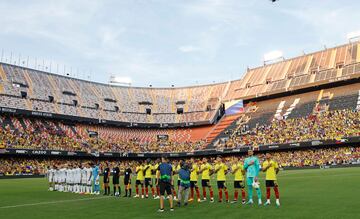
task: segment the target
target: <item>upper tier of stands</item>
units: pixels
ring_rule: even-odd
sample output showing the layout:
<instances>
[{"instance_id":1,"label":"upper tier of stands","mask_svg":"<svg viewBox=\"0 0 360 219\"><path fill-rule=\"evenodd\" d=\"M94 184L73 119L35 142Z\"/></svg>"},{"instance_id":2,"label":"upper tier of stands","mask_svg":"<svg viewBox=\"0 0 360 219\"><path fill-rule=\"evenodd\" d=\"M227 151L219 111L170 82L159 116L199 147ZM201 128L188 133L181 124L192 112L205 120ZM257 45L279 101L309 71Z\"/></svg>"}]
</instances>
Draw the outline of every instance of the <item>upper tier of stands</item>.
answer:
<instances>
[{"instance_id":1,"label":"upper tier of stands","mask_svg":"<svg viewBox=\"0 0 360 219\"><path fill-rule=\"evenodd\" d=\"M338 47L327 49L313 53L256 68L252 69L249 69L241 80L232 81L231 85L227 94L226 100L235 99L247 99L255 97L297 89L349 78L358 76L360 72L360 42L346 44Z\"/></svg>"},{"instance_id":2,"label":"upper tier of stands","mask_svg":"<svg viewBox=\"0 0 360 219\"><path fill-rule=\"evenodd\" d=\"M113 86L85 81L76 79L5 64L0 64L0 106L37 111L83 117L104 119L109 120L134 123L186 123L202 121L209 121L214 117L216 110L225 96L229 83L223 83L217 84L183 88L167 88L159 89ZM176 112L179 108L183 109L183 113L179 114ZM148 109L152 110L150 114L145 111ZM26 98L23 97L26 92Z\"/></svg>"},{"instance_id":3,"label":"upper tier of stands","mask_svg":"<svg viewBox=\"0 0 360 219\"><path fill-rule=\"evenodd\" d=\"M0 63L0 106L21 109L100 119L133 123L155 123L159 124L170 123L190 123L204 121L212 121L216 115L216 111L222 102L234 99L248 99L265 95L284 92L355 77L359 77L360 71L360 42L355 42L328 49L248 70L242 79L225 83L177 88L146 88L114 86L86 81L39 71L12 65ZM184 114L177 114L177 109L183 109ZM151 114L146 114L146 109L151 109Z\"/></svg>"}]
</instances>

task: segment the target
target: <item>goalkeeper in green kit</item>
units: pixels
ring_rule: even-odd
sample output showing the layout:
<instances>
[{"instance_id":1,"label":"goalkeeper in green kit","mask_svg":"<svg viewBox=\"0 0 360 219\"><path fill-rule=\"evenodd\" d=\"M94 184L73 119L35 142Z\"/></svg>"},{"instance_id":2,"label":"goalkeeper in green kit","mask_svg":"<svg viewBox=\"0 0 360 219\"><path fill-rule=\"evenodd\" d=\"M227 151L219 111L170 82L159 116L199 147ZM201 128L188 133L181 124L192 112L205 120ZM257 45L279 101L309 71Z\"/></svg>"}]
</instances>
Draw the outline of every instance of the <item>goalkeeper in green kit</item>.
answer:
<instances>
[{"instance_id":1,"label":"goalkeeper in green kit","mask_svg":"<svg viewBox=\"0 0 360 219\"><path fill-rule=\"evenodd\" d=\"M247 203L248 204L253 204L253 188L255 188L257 194L258 200L258 204L260 205L262 204L261 193L258 178L260 170L260 163L258 157L254 156L254 154L253 150L248 150L248 155L250 156L246 158L244 162L244 168L246 171L246 179L248 187L248 195L249 199Z\"/></svg>"}]
</instances>

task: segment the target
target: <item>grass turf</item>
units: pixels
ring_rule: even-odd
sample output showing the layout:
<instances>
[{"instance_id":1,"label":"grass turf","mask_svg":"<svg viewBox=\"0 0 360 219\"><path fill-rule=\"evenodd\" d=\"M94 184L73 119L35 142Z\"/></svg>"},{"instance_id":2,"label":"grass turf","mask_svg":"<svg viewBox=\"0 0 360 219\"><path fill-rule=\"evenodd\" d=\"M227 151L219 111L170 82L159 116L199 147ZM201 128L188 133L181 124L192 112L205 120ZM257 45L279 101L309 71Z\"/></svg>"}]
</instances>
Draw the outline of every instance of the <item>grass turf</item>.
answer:
<instances>
[{"instance_id":1,"label":"grass turf","mask_svg":"<svg viewBox=\"0 0 360 219\"><path fill-rule=\"evenodd\" d=\"M281 204L280 208L275 207L274 195L272 190L272 205L266 207L255 204L251 206L244 206L240 204L216 203L191 203L188 207L175 208L175 212L156 213L159 201L150 199L121 198L73 194L47 191L47 181L43 179L8 179L0 180L0 218L10 219L15 218L27 219L50 218L74 218L78 219L85 218L170 218L226 218L301 218L358 218L360 214L360 168L338 168L332 169L293 170L280 172L278 176ZM231 201L233 196L232 181L230 176L227 184ZM263 201L265 200L264 181L264 175L260 176L263 193ZM215 200L217 201L217 189L214 187ZM215 183L213 179L211 184L215 187Z\"/></svg>"}]
</instances>

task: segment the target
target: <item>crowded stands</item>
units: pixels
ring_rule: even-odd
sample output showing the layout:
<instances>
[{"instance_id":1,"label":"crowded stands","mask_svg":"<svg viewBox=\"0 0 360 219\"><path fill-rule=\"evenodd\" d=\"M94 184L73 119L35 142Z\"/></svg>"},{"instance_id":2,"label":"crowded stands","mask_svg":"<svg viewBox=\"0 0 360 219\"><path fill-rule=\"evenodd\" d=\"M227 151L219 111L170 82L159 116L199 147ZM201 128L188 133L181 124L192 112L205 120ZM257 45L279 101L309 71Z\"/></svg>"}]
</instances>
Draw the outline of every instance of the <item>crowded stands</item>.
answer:
<instances>
[{"instance_id":1,"label":"crowded stands","mask_svg":"<svg viewBox=\"0 0 360 219\"><path fill-rule=\"evenodd\" d=\"M288 167L307 167L335 165L354 164L360 164L360 147L340 147L338 148L334 148L310 150L304 150L288 152L276 152L272 153L273 159L277 161L281 167L285 168ZM32 174L45 174L49 166L55 167L58 166L77 166L86 162L94 162L89 160L49 159L42 158L38 159L30 158L0 158L0 174L7 175ZM133 169L138 165L137 161L124 160L124 161L98 161L103 165L99 165L103 167L106 162L111 166L119 165L123 171L126 167L132 167ZM230 156L226 158L228 166L235 161L239 156L234 157ZM257 154L262 161L265 159L265 154ZM243 155L239 157L242 160L246 157ZM201 161L196 159L195 159L197 163Z\"/></svg>"},{"instance_id":2,"label":"crowded stands","mask_svg":"<svg viewBox=\"0 0 360 219\"><path fill-rule=\"evenodd\" d=\"M345 109L344 110L326 111L316 114L312 114L306 117L303 117L291 119L275 119L269 124L258 124L252 129L241 130L223 142L220 142L217 146L217 148L234 148L248 145L259 146L263 145L287 143L299 142L316 140L339 139L345 137L360 136L360 111Z\"/></svg>"},{"instance_id":3,"label":"crowded stands","mask_svg":"<svg viewBox=\"0 0 360 219\"><path fill-rule=\"evenodd\" d=\"M190 152L206 149L208 143L204 140L207 132L212 128L208 127L201 135L194 136L198 129L135 129L94 125L86 125L82 124L70 125L55 121L40 119L32 119L16 117L1 117L0 121L2 128L0 131L0 145L6 148L33 149L74 151L97 152L131 152L135 153L150 152ZM343 109L312 114L306 117L283 119L273 119L271 123L267 124L257 123L254 128L237 129L237 132L229 134L229 138L219 142L215 145L217 149L233 148L237 148L245 146L252 146L257 147L263 145L289 143L317 140L333 140L360 135L360 111L347 109ZM165 141L161 141L156 137L160 135L165 135L170 138Z\"/></svg>"},{"instance_id":4,"label":"crowded stands","mask_svg":"<svg viewBox=\"0 0 360 219\"><path fill-rule=\"evenodd\" d=\"M76 125L70 125L59 122L41 119L33 119L14 117L1 117L0 120L1 127L0 132L0 144L4 148L29 149L56 150L72 151L99 152L107 152L111 151L140 153L138 152L188 152L196 150L202 150L205 146L205 141L201 139L205 134L197 136L191 136L191 132L197 130L196 128L192 129L169 129L165 130L155 129L131 129L78 124ZM156 135L168 135L170 141L159 141ZM96 133L96 136L92 136L91 133Z\"/></svg>"}]
</instances>

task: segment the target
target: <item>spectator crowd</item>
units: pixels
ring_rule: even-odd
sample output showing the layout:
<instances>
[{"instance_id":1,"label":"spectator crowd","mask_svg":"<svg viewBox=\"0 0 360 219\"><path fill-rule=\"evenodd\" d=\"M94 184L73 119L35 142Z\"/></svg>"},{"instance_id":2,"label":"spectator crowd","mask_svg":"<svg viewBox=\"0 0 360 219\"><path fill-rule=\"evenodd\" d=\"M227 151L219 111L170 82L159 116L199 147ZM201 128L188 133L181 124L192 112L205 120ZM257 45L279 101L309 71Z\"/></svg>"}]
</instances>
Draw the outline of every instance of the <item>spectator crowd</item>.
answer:
<instances>
[{"instance_id":1,"label":"spectator crowd","mask_svg":"<svg viewBox=\"0 0 360 219\"><path fill-rule=\"evenodd\" d=\"M131 152L135 153L154 152L191 152L206 149L208 143L204 140L190 141L185 139L176 141L161 141L153 140L141 141L135 137L130 138L100 135L91 138L88 134L74 133L68 130L69 128L58 129L59 125L54 122L37 120L29 123L27 129L13 128L5 125L0 131L0 148L33 149L74 151L97 152ZM269 124L257 124L255 128L250 129L231 135L229 139L216 145L217 149L232 148L237 148L250 145L256 147L263 145L272 144L290 143L315 140L338 139L345 137L360 135L360 111L354 110L338 110L336 111L325 111L321 113L299 118L279 120L274 120ZM124 130L117 130L121 133Z\"/></svg>"},{"instance_id":2,"label":"spectator crowd","mask_svg":"<svg viewBox=\"0 0 360 219\"><path fill-rule=\"evenodd\" d=\"M258 146L272 144L292 143L296 142L311 141L313 140L340 139L344 137L359 136L360 134L360 111L345 109L346 110L326 111L305 117L289 119L280 119L282 120L275 119L269 124L257 124L255 128L240 132L240 131L233 135L231 135L229 139L217 145L217 147L221 149L228 148L235 148L247 145Z\"/></svg>"},{"instance_id":3,"label":"spectator crowd","mask_svg":"<svg viewBox=\"0 0 360 219\"><path fill-rule=\"evenodd\" d=\"M271 153L274 160L278 162L280 167L304 167L315 166L336 165L360 163L360 147L339 147L337 148L324 148L313 150L303 150L284 152L275 152ZM93 162L99 162L101 167L106 166L105 163L111 167L119 166L119 168L123 170L128 167L132 168L135 173L135 168L139 163L139 161L132 160L112 161L107 161L101 160L97 161L91 160L69 159L50 159L43 158L39 159L29 158L0 158L0 174L8 175L25 174L45 174L48 167L52 166L52 167L56 166L60 167L65 166L78 166L84 163ZM238 159L243 160L246 155L240 155L238 156L229 156L225 158L226 162L229 166L238 160ZM259 153L257 155L261 161L265 161L265 154ZM201 162L201 158L195 160L195 162ZM176 163L179 161L175 159L171 163ZM209 161L214 163L214 157Z\"/></svg>"}]
</instances>

